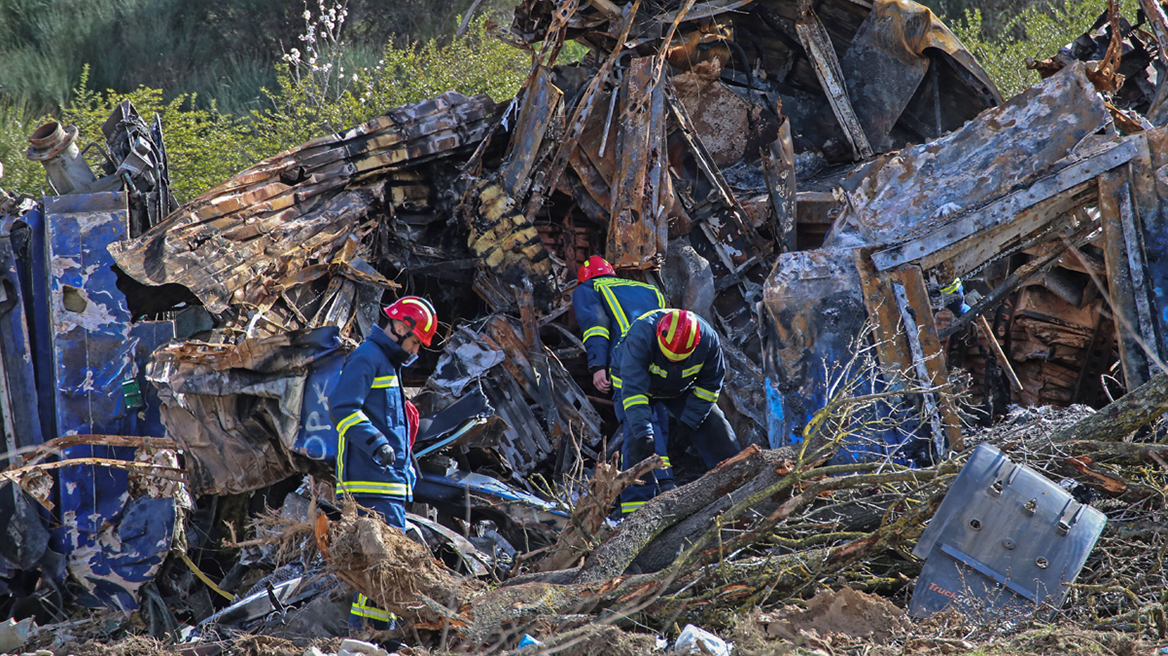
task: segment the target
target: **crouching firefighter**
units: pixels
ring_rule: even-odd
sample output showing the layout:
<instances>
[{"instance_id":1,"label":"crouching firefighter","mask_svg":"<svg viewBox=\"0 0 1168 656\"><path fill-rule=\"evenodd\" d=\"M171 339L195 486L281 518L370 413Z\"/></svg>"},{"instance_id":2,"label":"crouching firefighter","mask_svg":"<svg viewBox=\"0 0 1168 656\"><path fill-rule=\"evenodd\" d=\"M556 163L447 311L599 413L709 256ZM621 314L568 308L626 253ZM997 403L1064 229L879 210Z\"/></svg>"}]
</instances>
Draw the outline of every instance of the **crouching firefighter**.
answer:
<instances>
[{"instance_id":1,"label":"crouching firefighter","mask_svg":"<svg viewBox=\"0 0 1168 656\"><path fill-rule=\"evenodd\" d=\"M577 321L582 331L589 369L592 375L594 387L605 394L613 389L608 373L613 362L615 349L628 331L632 321L643 314L665 307L663 294L655 287L649 284L617 277L611 264L601 257L592 255L578 270L578 284L573 293L572 301ZM665 460L666 467L655 471L656 484L662 492L674 488L673 475L666 447L668 434L668 415L663 405L655 403L651 408L654 426L655 452ZM614 408L618 422L628 425L621 405L615 403Z\"/></svg>"},{"instance_id":2,"label":"crouching firefighter","mask_svg":"<svg viewBox=\"0 0 1168 656\"><path fill-rule=\"evenodd\" d=\"M733 429L716 403L724 380L725 367L719 339L711 326L693 312L676 309L661 309L646 313L633 322L617 350L612 382L616 392L613 403L627 416L622 458L623 467L627 469L653 453L658 426L653 423L651 408L658 402L679 423L670 443L679 449L692 442L707 471L740 451ZM621 508L624 515L635 511L656 494L652 486L629 486L621 493Z\"/></svg>"},{"instance_id":3,"label":"crouching firefighter","mask_svg":"<svg viewBox=\"0 0 1168 656\"><path fill-rule=\"evenodd\" d=\"M411 463L411 437L417 426L417 412L407 400L401 381L402 368L412 363L423 345L429 347L437 328L437 318L433 306L422 297L405 296L383 310L389 320L383 330L374 330L347 359L329 401L330 414L339 434L336 464L337 492L352 495L365 512L379 514L388 526L405 529L405 502L411 499L416 476ZM390 628L394 617L371 603L364 595L358 594L352 606L349 623L352 630Z\"/></svg>"}]
</instances>

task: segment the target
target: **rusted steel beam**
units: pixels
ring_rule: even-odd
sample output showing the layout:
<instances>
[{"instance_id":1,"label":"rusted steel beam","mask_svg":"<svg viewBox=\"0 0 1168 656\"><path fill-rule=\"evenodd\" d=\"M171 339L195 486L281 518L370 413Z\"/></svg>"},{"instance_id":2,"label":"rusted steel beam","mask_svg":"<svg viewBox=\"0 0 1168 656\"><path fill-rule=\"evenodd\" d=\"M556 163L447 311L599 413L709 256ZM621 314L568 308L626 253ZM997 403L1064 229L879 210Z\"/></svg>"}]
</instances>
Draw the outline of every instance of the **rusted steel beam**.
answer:
<instances>
[{"instance_id":1,"label":"rusted steel beam","mask_svg":"<svg viewBox=\"0 0 1168 656\"><path fill-rule=\"evenodd\" d=\"M524 213L528 220L532 220L543 206L546 196L556 189L572 152L576 147L601 87L605 83L619 58L625 50L625 44L642 0L636 0L622 23L620 32L613 50L589 83L577 104L572 116L567 125L567 133L551 161L542 180L532 186L531 195Z\"/></svg>"},{"instance_id":2,"label":"rusted steel beam","mask_svg":"<svg viewBox=\"0 0 1168 656\"><path fill-rule=\"evenodd\" d=\"M947 379L946 367L921 270L912 266L886 272L877 271L871 262L868 249L857 249L854 253L854 260L860 280L864 303L875 329L877 351L881 364L916 377L918 385L924 388L940 387ZM959 419L950 395L929 392L924 395L924 419L930 423L939 454L944 452L946 445L956 450L963 448ZM904 384L893 381L893 386Z\"/></svg>"},{"instance_id":3,"label":"rusted steel beam","mask_svg":"<svg viewBox=\"0 0 1168 656\"><path fill-rule=\"evenodd\" d=\"M1118 170L1099 177L1099 207L1104 236L1103 244L1109 287L1110 306L1116 325L1120 357L1126 386L1129 390L1140 386L1149 380L1152 361L1145 349L1155 349L1154 342L1148 341L1141 327L1144 322L1138 300L1143 290L1136 282L1137 275L1142 279L1142 274L1132 270L1132 262L1128 256L1130 249L1138 248L1138 244L1128 244L1124 221L1131 218L1131 186L1127 170Z\"/></svg>"},{"instance_id":4,"label":"rusted steel beam","mask_svg":"<svg viewBox=\"0 0 1168 656\"><path fill-rule=\"evenodd\" d=\"M1099 227L1093 222L1079 228L1074 234L1065 236L1057 241L1053 240L1044 245L1042 252L1033 259L1012 272L1000 283L967 311L939 332L939 337L943 339L952 335L970 323L983 312L999 303L1015 290L1025 285L1047 268L1054 265L1062 254L1072 248L1076 248L1086 242L1088 238Z\"/></svg>"},{"instance_id":5,"label":"rusted steel beam","mask_svg":"<svg viewBox=\"0 0 1168 656\"><path fill-rule=\"evenodd\" d=\"M540 66L525 89L522 108L499 175L504 187L512 197L519 197L525 192L529 181L529 175L541 151L545 135L564 93L552 84L550 69Z\"/></svg>"},{"instance_id":6,"label":"rusted steel beam","mask_svg":"<svg viewBox=\"0 0 1168 656\"><path fill-rule=\"evenodd\" d=\"M1083 209L1097 202L1098 184L1092 179L1024 210L1005 223L977 234L975 238L961 240L915 261L923 269L936 271L940 278L948 280L967 275L991 262L1005 258L1014 253L1031 249L1073 226L1091 221Z\"/></svg>"},{"instance_id":7,"label":"rusted steel beam","mask_svg":"<svg viewBox=\"0 0 1168 656\"><path fill-rule=\"evenodd\" d=\"M1151 26L1157 41L1157 45L1161 61L1168 62L1168 19L1159 0L1139 0L1140 5Z\"/></svg>"},{"instance_id":8,"label":"rusted steel beam","mask_svg":"<svg viewBox=\"0 0 1168 656\"><path fill-rule=\"evenodd\" d=\"M874 152L849 100L844 76L829 35L826 29L813 10L808 2L796 24L796 31L831 107L856 156L862 160L870 159Z\"/></svg>"},{"instance_id":9,"label":"rusted steel beam","mask_svg":"<svg viewBox=\"0 0 1168 656\"><path fill-rule=\"evenodd\" d=\"M620 123L614 155L618 168L614 177L606 258L617 268L645 269L657 266L665 254L668 225L665 205L658 202L663 171L659 156L663 149L664 118L664 103L660 80L655 84L652 76L655 57L634 58L630 63L622 92L622 113L627 117ZM641 102L647 95L648 103Z\"/></svg>"},{"instance_id":10,"label":"rusted steel beam","mask_svg":"<svg viewBox=\"0 0 1168 656\"><path fill-rule=\"evenodd\" d=\"M1068 163L1064 159L1087 137L1107 125L1108 117L1103 102L1086 77L1082 63L1077 62L1000 106L986 111L949 135L927 144L905 148L896 157L875 159L848 176L843 185L849 196L845 220L840 220L825 246L890 245L935 232L934 251L958 240L959 234L947 239L945 229L968 212L1000 200L1005 191L1030 185ZM926 255L927 251L906 252L902 262ZM986 226L966 232L974 235ZM877 260L878 268L886 268Z\"/></svg>"},{"instance_id":11,"label":"rusted steel beam","mask_svg":"<svg viewBox=\"0 0 1168 656\"><path fill-rule=\"evenodd\" d=\"M1022 385L1016 373L1010 363L1009 359L1006 355L984 315L979 315L977 319L976 323L997 359L998 364L1006 375L1010 383L1011 389L1017 394L1022 393Z\"/></svg>"}]
</instances>

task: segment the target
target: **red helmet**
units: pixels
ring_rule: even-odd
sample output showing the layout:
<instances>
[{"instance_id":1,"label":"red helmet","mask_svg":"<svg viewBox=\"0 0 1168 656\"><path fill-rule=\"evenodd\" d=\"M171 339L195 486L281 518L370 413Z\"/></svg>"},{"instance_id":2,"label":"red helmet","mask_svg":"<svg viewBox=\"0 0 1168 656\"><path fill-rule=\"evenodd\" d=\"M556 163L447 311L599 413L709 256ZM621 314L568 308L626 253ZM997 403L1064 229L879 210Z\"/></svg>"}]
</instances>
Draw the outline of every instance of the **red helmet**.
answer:
<instances>
[{"instance_id":1,"label":"red helmet","mask_svg":"<svg viewBox=\"0 0 1168 656\"><path fill-rule=\"evenodd\" d=\"M701 331L696 314L686 310L671 309L666 311L658 321L656 330L658 343L664 355L671 361L682 361L692 354L700 342L701 336Z\"/></svg>"},{"instance_id":2,"label":"red helmet","mask_svg":"<svg viewBox=\"0 0 1168 656\"><path fill-rule=\"evenodd\" d=\"M583 283L595 277L606 275L615 275L615 271L611 264L603 258L599 256L590 256L578 270L578 282Z\"/></svg>"},{"instance_id":3,"label":"red helmet","mask_svg":"<svg viewBox=\"0 0 1168 656\"><path fill-rule=\"evenodd\" d=\"M416 296L406 296L399 299L383 310L387 317L401 321L407 324L423 345L429 347L437 329L437 317L434 308L426 299Z\"/></svg>"}]
</instances>

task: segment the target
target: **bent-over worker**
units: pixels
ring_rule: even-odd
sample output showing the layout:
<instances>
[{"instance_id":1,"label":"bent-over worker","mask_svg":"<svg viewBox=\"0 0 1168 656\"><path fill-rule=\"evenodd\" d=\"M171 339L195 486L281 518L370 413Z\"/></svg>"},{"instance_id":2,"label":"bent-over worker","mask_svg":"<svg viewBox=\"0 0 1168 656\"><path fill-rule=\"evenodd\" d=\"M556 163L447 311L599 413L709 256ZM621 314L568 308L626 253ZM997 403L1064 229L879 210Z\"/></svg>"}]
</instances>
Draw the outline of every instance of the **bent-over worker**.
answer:
<instances>
[{"instance_id":1,"label":"bent-over worker","mask_svg":"<svg viewBox=\"0 0 1168 656\"><path fill-rule=\"evenodd\" d=\"M653 421L651 409L654 403L660 403L679 423L670 443L679 448L690 439L707 471L740 451L733 429L716 403L724 381L725 367L719 338L710 325L693 312L677 309L661 309L648 312L634 321L617 349L612 381L616 392L614 401L627 417L624 444L622 450L622 466L627 469L654 452L657 427ZM652 485L626 487L621 496L621 510L624 515L635 511L657 494Z\"/></svg>"},{"instance_id":2,"label":"bent-over worker","mask_svg":"<svg viewBox=\"0 0 1168 656\"><path fill-rule=\"evenodd\" d=\"M589 370L592 374L594 387L603 394L612 391L609 371L614 359L614 351L627 332L633 320L647 312L665 307L664 296L654 285L617 277L611 264L600 256L590 256L578 270L578 284L573 293L572 301L577 321L583 333ZM666 467L653 472L657 486L663 491L674 488L673 475L667 450L668 432L668 414L663 405L658 403L651 407L654 426L655 452L665 460ZM616 402L614 409L618 423L627 424L623 408Z\"/></svg>"}]
</instances>

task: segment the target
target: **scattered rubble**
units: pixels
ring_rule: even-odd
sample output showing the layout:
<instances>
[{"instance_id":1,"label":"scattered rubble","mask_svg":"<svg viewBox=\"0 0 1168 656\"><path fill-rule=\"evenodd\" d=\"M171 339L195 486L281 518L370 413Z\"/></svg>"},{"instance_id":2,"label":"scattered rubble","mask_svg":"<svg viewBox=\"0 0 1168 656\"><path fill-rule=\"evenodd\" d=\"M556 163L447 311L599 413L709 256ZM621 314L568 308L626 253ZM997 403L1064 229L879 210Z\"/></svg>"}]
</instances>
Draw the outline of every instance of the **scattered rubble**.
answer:
<instances>
[{"instance_id":1,"label":"scattered rubble","mask_svg":"<svg viewBox=\"0 0 1168 656\"><path fill-rule=\"evenodd\" d=\"M55 194L37 202L0 193L0 411L5 448L0 497L0 611L0 652L107 653L93 646L116 636L114 653L412 654L490 649L542 653L640 653L673 648L832 654L862 643L866 653L960 653L1001 632L1069 654L1089 643L1121 654L1166 638L1164 578L1168 326L1166 221L1168 21L1155 3L1142 3L1149 31L1131 25L1111 2L1092 31L1036 66L1044 81L1005 100L976 61L928 9L902 0L717 0L709 3L522 0L508 37L532 51L533 67L517 98L504 103L450 92L268 158L181 207L171 193L162 127L123 103L102 127L105 159L92 167L75 128L50 122L31 135L29 157L43 162ZM746 449L698 479L684 452L671 457L680 483L617 524L608 517L621 488L660 465L656 456L620 472L612 399L592 389L570 301L579 263L602 254L625 276L660 286L672 305L696 310L719 331L730 370L719 403ZM403 292L431 298L442 321L441 344L405 373L422 418L413 454L419 478L405 533L363 516L332 488L338 438L326 404L345 357L377 325L379 304ZM905 615L936 571L930 548L993 583L944 592L964 603ZM393 631L349 641L345 622L352 588L399 617ZM1045 571L1059 549L1049 541L1090 526L1091 542L1047 573L1058 590L1034 592L1017 554ZM1038 490L984 522L963 515L982 492L1014 503L1016 479ZM1083 629L1069 638L1020 632L1054 619ZM580 63L551 65L568 38L590 49ZM1010 475L976 477L987 457ZM711 630L706 648L686 640Z\"/></svg>"}]
</instances>

